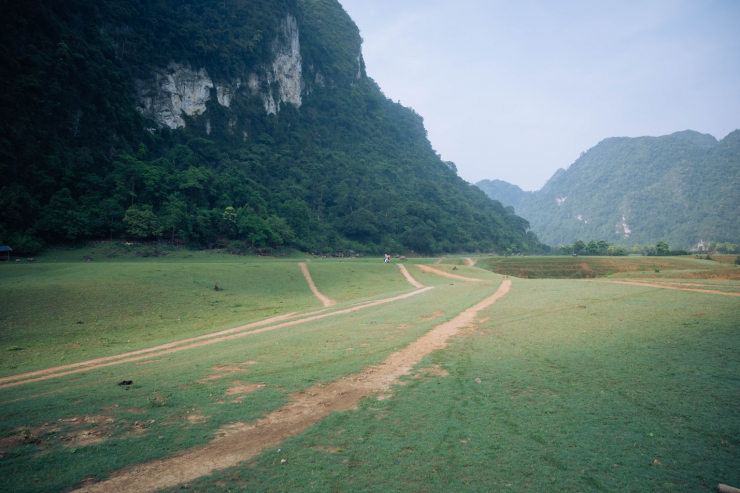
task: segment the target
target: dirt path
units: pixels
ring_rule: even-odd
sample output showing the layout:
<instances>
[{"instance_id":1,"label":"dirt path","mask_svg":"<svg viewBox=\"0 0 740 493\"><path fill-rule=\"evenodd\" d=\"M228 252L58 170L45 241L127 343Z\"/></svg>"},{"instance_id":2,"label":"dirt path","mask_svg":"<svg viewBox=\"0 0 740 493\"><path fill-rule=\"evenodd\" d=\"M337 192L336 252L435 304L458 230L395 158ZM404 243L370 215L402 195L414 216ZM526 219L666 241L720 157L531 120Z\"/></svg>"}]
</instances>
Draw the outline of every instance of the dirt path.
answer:
<instances>
[{"instance_id":1,"label":"dirt path","mask_svg":"<svg viewBox=\"0 0 740 493\"><path fill-rule=\"evenodd\" d=\"M298 263L299 266L305 278L308 283L310 288L316 297L322 302L325 307L329 307L337 303L336 302L327 297L321 293L320 293L311 277L306 263Z\"/></svg>"},{"instance_id":2,"label":"dirt path","mask_svg":"<svg viewBox=\"0 0 740 493\"><path fill-rule=\"evenodd\" d=\"M598 281L601 282L608 282L612 283L632 285L677 290L693 292L698 292L734 296L740 296L740 293L711 290L706 289L684 288L673 286L643 282L631 281Z\"/></svg>"},{"instance_id":3,"label":"dirt path","mask_svg":"<svg viewBox=\"0 0 740 493\"><path fill-rule=\"evenodd\" d=\"M45 374L0 385L0 389L64 376L90 370L157 357L239 338L322 319L325 318L358 311L368 308L408 298L432 289L434 287L427 287L412 292L390 298L383 299L328 313L323 313L269 326L246 332L239 332L193 343L149 353L95 363L88 362L83 366L50 374ZM55 369L50 369L45 371L50 371ZM56 367L60 369L65 367Z\"/></svg>"},{"instance_id":4,"label":"dirt path","mask_svg":"<svg viewBox=\"0 0 740 493\"><path fill-rule=\"evenodd\" d=\"M412 277L404 265L400 264L396 264L399 268L406 279L410 284L418 288L423 288L424 286Z\"/></svg>"},{"instance_id":5,"label":"dirt path","mask_svg":"<svg viewBox=\"0 0 740 493\"><path fill-rule=\"evenodd\" d=\"M443 259L441 258L437 259L434 263L434 265L438 265L441 264L441 263Z\"/></svg>"},{"instance_id":6,"label":"dirt path","mask_svg":"<svg viewBox=\"0 0 740 493\"><path fill-rule=\"evenodd\" d=\"M17 380L23 380L42 375L59 372L72 369L85 367L85 369L93 368L100 364L120 359L124 359L143 354L157 352L185 344L233 333L271 324L294 317L296 317L295 312L266 319L241 326L217 332L180 340L165 344L148 348L90 360L45 369L26 373L9 376L0 378L0 388L2 388L4 383ZM321 310L304 315L306 316L321 313ZM152 357L157 356L157 354L153 354L146 357Z\"/></svg>"},{"instance_id":7,"label":"dirt path","mask_svg":"<svg viewBox=\"0 0 740 493\"><path fill-rule=\"evenodd\" d=\"M476 282L482 282L482 279L471 278L448 273L444 271L420 264L415 264L421 271L432 273L452 279L467 281Z\"/></svg>"},{"instance_id":8,"label":"dirt path","mask_svg":"<svg viewBox=\"0 0 740 493\"><path fill-rule=\"evenodd\" d=\"M254 457L266 449L277 446L284 440L304 431L332 412L355 408L361 399L372 394L387 392L400 376L406 374L429 353L446 347L448 339L473 322L479 311L489 306L508 292L512 282L505 279L494 294L466 310L453 319L434 328L402 350L391 354L381 365L368 368L364 373L346 377L323 387L317 386L293 395L290 403L251 423L238 423L221 430L220 435L210 445L194 449L173 457L136 466L116 474L107 481L86 485L78 491L107 493L130 492L148 492L170 487L193 480L217 470L228 468Z\"/></svg>"},{"instance_id":9,"label":"dirt path","mask_svg":"<svg viewBox=\"0 0 740 493\"><path fill-rule=\"evenodd\" d=\"M477 259L465 258L464 261L466 265L470 267L474 266L477 262Z\"/></svg>"}]
</instances>

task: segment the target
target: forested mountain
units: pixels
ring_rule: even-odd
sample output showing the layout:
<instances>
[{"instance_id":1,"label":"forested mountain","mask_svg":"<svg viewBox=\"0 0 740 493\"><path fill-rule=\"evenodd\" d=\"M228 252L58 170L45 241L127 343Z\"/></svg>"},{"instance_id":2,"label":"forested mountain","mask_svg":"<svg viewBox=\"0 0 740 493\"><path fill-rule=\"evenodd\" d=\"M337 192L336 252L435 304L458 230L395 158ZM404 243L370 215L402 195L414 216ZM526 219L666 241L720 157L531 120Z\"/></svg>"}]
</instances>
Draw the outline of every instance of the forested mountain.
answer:
<instances>
[{"instance_id":1,"label":"forested mountain","mask_svg":"<svg viewBox=\"0 0 740 493\"><path fill-rule=\"evenodd\" d=\"M496 179L492 180L483 180L475 184L490 197L494 198L506 206L510 206L518 209L521 203L534 193L533 192L525 191L516 185L511 184L501 180Z\"/></svg>"},{"instance_id":2,"label":"forested mountain","mask_svg":"<svg viewBox=\"0 0 740 493\"><path fill-rule=\"evenodd\" d=\"M38 248L40 243L128 235L181 240L204 246L220 236L256 247L289 244L311 251L351 248L364 252L490 250L538 251L542 246L524 221L457 176L454 164L441 161L428 140L420 115L387 99L365 72L358 29L336 0L41 0L30 2L5 2L0 26L0 94L3 110L0 131L0 244L12 244L18 253Z\"/></svg>"},{"instance_id":3,"label":"forested mountain","mask_svg":"<svg viewBox=\"0 0 740 493\"><path fill-rule=\"evenodd\" d=\"M608 138L580 156L567 170L559 169L542 189L536 192L513 191L497 183L485 180L476 184L493 198L512 206L517 201L516 212L529 220L534 231L548 244L563 245L579 240L599 239L621 244L668 242L672 248L693 248L701 241L708 243L712 241L738 243L740 239L740 130L736 130L718 142L714 137L692 131L684 131L661 137Z\"/></svg>"}]
</instances>

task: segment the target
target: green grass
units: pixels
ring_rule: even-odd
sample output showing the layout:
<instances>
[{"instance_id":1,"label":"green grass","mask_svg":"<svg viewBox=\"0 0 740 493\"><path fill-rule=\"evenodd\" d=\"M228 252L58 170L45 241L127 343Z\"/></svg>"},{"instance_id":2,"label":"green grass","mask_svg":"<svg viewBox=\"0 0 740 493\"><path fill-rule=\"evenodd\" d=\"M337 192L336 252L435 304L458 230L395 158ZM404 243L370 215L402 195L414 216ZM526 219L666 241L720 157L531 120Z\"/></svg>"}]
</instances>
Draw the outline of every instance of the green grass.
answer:
<instances>
[{"instance_id":1,"label":"green grass","mask_svg":"<svg viewBox=\"0 0 740 493\"><path fill-rule=\"evenodd\" d=\"M332 414L307 431L245 463L191 483L192 491L634 491L715 489L717 483L740 485L740 304L736 297L589 281L514 279L513 291L480 314L478 326L454 339L447 349L429 355L387 400L365 399L357 410ZM0 390L0 491L64 491L88 477L104 478L115 470L208 443L222 426L235 421L252 421L286 403L291 393L364 370L495 291L502 276L453 263L436 267L455 273L482 278L486 282L468 283L421 272L413 263L432 263L435 259L410 259L405 265L416 279L435 289L395 303L141 361ZM262 303L279 313L320 309L293 259L277 260L201 254L197 257L152 264L142 259L94 263L56 263L0 267L0 290L10 297L14 290L42 293L44 301L72 321L79 313L63 311L71 298L53 294L80 291L89 295L79 297L97 309L111 302L106 291L118 288L131 299L117 308L118 322L134 338L131 343L99 347L101 355L183 337L153 310L192 313L191 335L214 331L213 318L225 327L267 316ZM354 302L413 291L396 268L376 259L344 260L315 260L308 266L320 291L342 302L330 311ZM12 312L0 307L4 320L30 320L18 339L2 325L2 364L14 357L26 368L51 366L33 352L72 337L68 332L53 333L54 323L36 315L37 306L18 296ZM193 287L178 288L138 316L129 312L137 305L153 304L152 295L164 286L201 282L204 296L188 296ZM226 298L209 297L229 294L254 303L254 311L221 313ZM237 403L224 392L239 382L266 385ZM105 441L88 445L62 440L85 429L102 431ZM87 323L73 326L75 337L97 340L99 328ZM59 421L77 416L99 416L112 420L103 426ZM244 371L204 380L219 373L218 368L247 362ZM214 293L208 283L214 274L223 275L225 292ZM712 289L735 289L734 281L701 280ZM422 369L434 366L449 372L449 376L432 376ZM137 282L119 284L116 274L127 273ZM129 391L115 384L123 379L135 381ZM92 357L93 344L75 357ZM191 424L190 413L208 418Z\"/></svg>"},{"instance_id":2,"label":"green grass","mask_svg":"<svg viewBox=\"0 0 740 493\"><path fill-rule=\"evenodd\" d=\"M696 273L696 277L718 275L740 280L740 270L727 265L705 260L683 257L569 257L551 256L549 257L496 257L479 260L478 266L488 269L496 273L531 279L576 279L602 277L618 273L627 273L631 275L642 276L665 277L664 271L677 271L683 275L687 270ZM661 271L659 276L655 270Z\"/></svg>"},{"instance_id":3,"label":"green grass","mask_svg":"<svg viewBox=\"0 0 740 493\"><path fill-rule=\"evenodd\" d=\"M322 308L321 303L314 297L298 267L296 259L274 259L182 251L177 258L112 259L102 256L99 262L69 262L71 256L80 257L79 253L63 251L32 264L0 264L0 372L2 376L123 352L208 333L283 314ZM323 260L309 264L314 279L321 292L340 301L358 301L411 290L396 266L376 267L378 260ZM222 291L212 289L217 281Z\"/></svg>"},{"instance_id":4,"label":"green grass","mask_svg":"<svg viewBox=\"0 0 740 493\"><path fill-rule=\"evenodd\" d=\"M384 296L391 292L402 291L408 291L411 287L407 282L398 268L391 264L384 264L381 259L357 259L325 260L319 259L308 264L309 271L320 292L331 299L338 302L349 302L359 297L371 297Z\"/></svg>"},{"instance_id":5,"label":"green grass","mask_svg":"<svg viewBox=\"0 0 740 493\"><path fill-rule=\"evenodd\" d=\"M68 488L87 477L103 477L121 467L164 456L211 441L216 430L233 421L250 421L285 403L289 394L323 382L332 381L380 362L389 354L411 342L435 325L451 318L474 302L493 292L496 284L488 282L485 290L478 285L444 286L403 301L338 317L330 317L318 321L141 361L0 390L0 435L22 435L27 429L42 442L21 443L0 460L0 489L7 491L48 491ZM101 416L113 420L105 428L106 442L81 447L61 438L80 432L80 427L60 420L76 416ZM250 394L240 403L234 403L224 392L236 382L265 384L264 388ZM232 366L248 361L257 362L240 372L209 381L203 379L218 373L217 366ZM209 417L204 423L192 424L186 420L189 412ZM147 428L142 436L136 436L134 424L137 420ZM115 384L124 379L134 381L129 391ZM398 269L389 270L381 262L376 269L398 275ZM403 293L413 290L406 284Z\"/></svg>"},{"instance_id":6,"label":"green grass","mask_svg":"<svg viewBox=\"0 0 740 493\"><path fill-rule=\"evenodd\" d=\"M736 300L714 295L568 281L515 281L514 290L485 313L491 318L474 333L459 337L449 349L432 354L419 367L438 365L450 371L447 377L408 378L390 401L365 400L359 410L332 415L305 433L260 456L255 462L226 470L191 485L193 491L451 491L696 491L715 488L717 483L740 484L740 409L737 405L740 378L738 322L740 311Z\"/></svg>"}]
</instances>

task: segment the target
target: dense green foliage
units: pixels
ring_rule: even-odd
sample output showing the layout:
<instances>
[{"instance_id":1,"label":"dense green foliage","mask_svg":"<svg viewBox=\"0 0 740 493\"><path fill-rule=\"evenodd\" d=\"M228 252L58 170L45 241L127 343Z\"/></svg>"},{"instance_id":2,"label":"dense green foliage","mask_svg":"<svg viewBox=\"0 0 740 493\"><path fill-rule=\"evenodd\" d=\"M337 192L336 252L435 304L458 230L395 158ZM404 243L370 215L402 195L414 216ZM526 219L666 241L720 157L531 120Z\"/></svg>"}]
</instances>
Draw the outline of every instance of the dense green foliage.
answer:
<instances>
[{"instance_id":1,"label":"dense green foliage","mask_svg":"<svg viewBox=\"0 0 740 493\"><path fill-rule=\"evenodd\" d=\"M615 245L609 243L602 239L597 242L590 240L588 244L581 240L577 240L571 245L566 245L558 247L558 251L564 255L592 255L625 256L631 253L651 256L656 255L660 256L675 255L688 255L690 252L683 250L675 250L671 251L669 246L666 242L660 241L655 245L646 244L641 246L636 242L631 248L627 246L619 244Z\"/></svg>"},{"instance_id":2,"label":"dense green foliage","mask_svg":"<svg viewBox=\"0 0 740 493\"><path fill-rule=\"evenodd\" d=\"M243 240L249 247L290 244L311 251L352 248L365 252L489 250L540 251L543 247L528 229L528 223L458 177L453 164L442 162L428 141L421 116L389 100L356 63L362 42L357 28L336 0L227 1L123 0L48 0L7 4L0 26L0 91L5 116L0 123L0 211L0 241L22 254L38 250L42 243L130 235L142 238L160 237L206 246L220 237ZM290 14L297 19L306 84L301 108L284 103L277 115L267 115L259 97L240 92L227 109L211 97L205 114L185 118L187 126L171 131L142 116L136 109L135 80L145 80L171 61L206 70L215 81L228 81L262 71L273 58L272 43L277 37L279 20ZM313 82L319 71L327 84Z\"/></svg>"},{"instance_id":3,"label":"dense green foliage","mask_svg":"<svg viewBox=\"0 0 740 493\"><path fill-rule=\"evenodd\" d=\"M493 198L515 207L517 212L530 221L533 229L546 243L563 245L584 237L600 237L615 243L629 244L635 242L654 244L661 240L685 248L696 248L700 241L740 243L740 131L734 131L718 142L711 136L685 130L663 137L607 138L584 154L567 170L558 170L540 191L530 192L486 180L477 184Z\"/></svg>"}]
</instances>

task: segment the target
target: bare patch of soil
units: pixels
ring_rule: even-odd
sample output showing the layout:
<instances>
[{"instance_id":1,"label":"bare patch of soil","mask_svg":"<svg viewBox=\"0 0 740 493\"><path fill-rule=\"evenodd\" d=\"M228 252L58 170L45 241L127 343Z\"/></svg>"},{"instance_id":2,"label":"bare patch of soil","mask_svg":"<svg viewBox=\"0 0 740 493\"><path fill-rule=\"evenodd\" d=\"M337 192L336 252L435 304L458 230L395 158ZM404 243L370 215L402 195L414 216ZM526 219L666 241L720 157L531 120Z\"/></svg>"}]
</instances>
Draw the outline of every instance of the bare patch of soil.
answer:
<instances>
[{"instance_id":1,"label":"bare patch of soil","mask_svg":"<svg viewBox=\"0 0 740 493\"><path fill-rule=\"evenodd\" d=\"M202 383L206 383L226 377L236 373L246 372L248 366L257 364L257 361L248 361L243 363L239 363L234 365L217 365L213 367L215 373L209 376L196 381Z\"/></svg>"},{"instance_id":2,"label":"bare patch of soil","mask_svg":"<svg viewBox=\"0 0 740 493\"><path fill-rule=\"evenodd\" d=\"M445 311L435 311L431 316L425 317L420 317L422 321L427 321L434 320L434 319L445 315Z\"/></svg>"},{"instance_id":3,"label":"bare patch of soil","mask_svg":"<svg viewBox=\"0 0 740 493\"><path fill-rule=\"evenodd\" d=\"M208 420L210 416L204 416L199 414L193 413L192 414L188 414L187 413L186 418L190 424L199 424L204 422Z\"/></svg>"},{"instance_id":4,"label":"bare patch of soil","mask_svg":"<svg viewBox=\"0 0 740 493\"><path fill-rule=\"evenodd\" d=\"M232 387L226 390L226 395L233 396L239 396L231 402L237 403L241 402L247 394L263 388L265 388L266 384L255 384L245 383L238 381L232 382Z\"/></svg>"},{"instance_id":5,"label":"bare patch of soil","mask_svg":"<svg viewBox=\"0 0 740 493\"><path fill-rule=\"evenodd\" d=\"M91 492L153 491L174 486L231 466L250 459L267 448L276 446L284 440L304 431L332 412L355 408L362 398L375 394L387 393L401 375L409 373L410 369L429 353L445 348L449 338L459 333L460 329L472 323L479 311L489 306L508 292L512 281L505 280L494 294L469 308L453 319L434 328L402 350L391 354L381 365L369 368L361 375L352 375L323 386L316 386L292 396L291 402L260 419L250 423L236 423L221 429L210 445L193 449L176 456L139 465L118 473L109 480L83 487L78 491Z\"/></svg>"},{"instance_id":6,"label":"bare patch of soil","mask_svg":"<svg viewBox=\"0 0 740 493\"><path fill-rule=\"evenodd\" d=\"M453 274L421 264L415 264L419 269L425 272L432 273L445 277L452 279L474 282L481 282L481 279L472 278Z\"/></svg>"},{"instance_id":7,"label":"bare patch of soil","mask_svg":"<svg viewBox=\"0 0 740 493\"><path fill-rule=\"evenodd\" d=\"M466 265L470 267L474 266L477 262L477 259L465 258L464 261Z\"/></svg>"},{"instance_id":8,"label":"bare patch of soil","mask_svg":"<svg viewBox=\"0 0 740 493\"><path fill-rule=\"evenodd\" d=\"M298 263L299 267L305 278L311 290L314 294L322 303L324 307L328 307L336 304L336 302L327 297L321 293L320 293L313 280L311 276L306 263Z\"/></svg>"}]
</instances>

